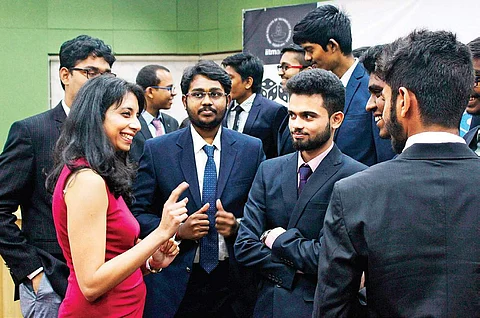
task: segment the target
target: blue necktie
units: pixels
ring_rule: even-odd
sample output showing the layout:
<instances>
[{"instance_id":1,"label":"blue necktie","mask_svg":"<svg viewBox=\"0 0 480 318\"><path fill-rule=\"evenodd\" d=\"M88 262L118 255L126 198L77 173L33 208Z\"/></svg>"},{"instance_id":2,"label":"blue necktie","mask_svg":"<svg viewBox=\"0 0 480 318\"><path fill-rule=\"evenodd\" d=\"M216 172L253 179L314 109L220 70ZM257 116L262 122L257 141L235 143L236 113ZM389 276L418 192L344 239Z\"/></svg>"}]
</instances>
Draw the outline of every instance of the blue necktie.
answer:
<instances>
[{"instance_id":1,"label":"blue necktie","mask_svg":"<svg viewBox=\"0 0 480 318\"><path fill-rule=\"evenodd\" d=\"M202 205L209 203L210 206L207 212L209 223L209 233L200 240L200 266L209 274L218 264L218 233L215 227L216 199L216 187L217 181L216 166L214 160L214 146L205 145L203 148L208 157L204 173L202 196Z\"/></svg>"},{"instance_id":2,"label":"blue necktie","mask_svg":"<svg viewBox=\"0 0 480 318\"><path fill-rule=\"evenodd\" d=\"M298 191L298 195L299 197L302 191L308 179L312 173L312 171L309 165L307 164L302 164L299 169L300 180L299 182Z\"/></svg>"}]
</instances>

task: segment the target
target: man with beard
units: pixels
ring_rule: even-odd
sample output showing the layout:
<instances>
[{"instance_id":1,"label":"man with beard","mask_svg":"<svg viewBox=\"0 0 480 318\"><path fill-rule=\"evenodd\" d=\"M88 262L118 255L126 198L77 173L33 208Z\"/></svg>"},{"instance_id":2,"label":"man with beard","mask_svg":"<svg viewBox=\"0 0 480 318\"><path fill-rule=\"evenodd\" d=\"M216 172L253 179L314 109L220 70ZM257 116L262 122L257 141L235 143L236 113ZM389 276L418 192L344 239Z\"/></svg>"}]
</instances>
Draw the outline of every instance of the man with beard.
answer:
<instances>
[{"instance_id":1,"label":"man with beard","mask_svg":"<svg viewBox=\"0 0 480 318\"><path fill-rule=\"evenodd\" d=\"M459 134L458 126L471 91L473 76L473 69L469 50L452 33L444 31L432 32L423 30L411 32L396 49L387 48L382 66L382 77L386 84L382 92L385 102L383 117L394 147L399 156L394 160L377 165L336 183L325 218L319 261L319 277L315 296L314 317L353 317L357 310L356 292L363 271L366 275L368 314L373 317L477 317L480 312L478 297L480 282L480 247L478 240L479 215L478 210L478 192L480 180L471 176L480 175L480 160L467 146ZM438 89L440 80L442 89Z\"/></svg>"},{"instance_id":2,"label":"man with beard","mask_svg":"<svg viewBox=\"0 0 480 318\"><path fill-rule=\"evenodd\" d=\"M345 96L345 90L339 79L332 73L318 69L304 71L295 76L287 82L287 88L290 94L289 111L289 126L297 152L269 160L261 164L251 189L235 246L235 254L240 263L257 271L261 280L258 298L254 313L254 317L312 317L314 291L317 280L319 241L324 216L330 197L335 182L366 168L366 166L341 153L333 141L333 134L343 121L343 108Z\"/></svg>"},{"instance_id":3,"label":"man with beard","mask_svg":"<svg viewBox=\"0 0 480 318\"><path fill-rule=\"evenodd\" d=\"M478 132L480 128L480 37L479 37L467 44L470 49L472 55L473 67L475 71L475 75L474 84L466 110L469 113L473 115L471 125L472 128L465 134L464 138L471 149L477 153L477 155L480 155L480 144L479 146L480 139L478 135Z\"/></svg>"},{"instance_id":4,"label":"man with beard","mask_svg":"<svg viewBox=\"0 0 480 318\"><path fill-rule=\"evenodd\" d=\"M259 165L265 157L260 140L222 127L222 122L230 97L231 81L227 73L218 65L211 61L203 61L185 70L181 80L182 100L191 123L188 127L165 135L160 138L153 138L146 141L134 187L135 202L131 209L141 226L141 237L145 236L158 226L163 206L171 191L184 181L190 185L184 193L188 199L187 206L189 217L178 229L175 238L180 242L180 253L168 268L157 274L145 277L147 293L144 317L249 317L252 313L256 294L252 276L238 265L232 250L248 193Z\"/></svg>"}]
</instances>

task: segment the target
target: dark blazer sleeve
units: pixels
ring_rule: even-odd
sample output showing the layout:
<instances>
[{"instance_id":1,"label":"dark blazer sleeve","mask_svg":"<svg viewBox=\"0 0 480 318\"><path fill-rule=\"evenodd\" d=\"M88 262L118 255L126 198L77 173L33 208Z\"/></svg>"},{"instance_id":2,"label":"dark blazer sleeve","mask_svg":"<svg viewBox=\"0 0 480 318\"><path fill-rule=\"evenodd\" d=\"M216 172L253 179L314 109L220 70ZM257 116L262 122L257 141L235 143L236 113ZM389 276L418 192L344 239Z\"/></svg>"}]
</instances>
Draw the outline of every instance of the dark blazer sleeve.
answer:
<instances>
[{"instance_id":1,"label":"dark blazer sleeve","mask_svg":"<svg viewBox=\"0 0 480 318\"><path fill-rule=\"evenodd\" d=\"M323 231L324 235L321 239L322 248L320 250L318 273L318 282L315 294L313 317L348 317L353 316L359 309L359 304L357 296L361 278L362 271L358 265L359 259L355 248L349 235L343 215L343 210L342 197L337 183L334 188L329 206L326 213Z\"/></svg>"},{"instance_id":2,"label":"dark blazer sleeve","mask_svg":"<svg viewBox=\"0 0 480 318\"><path fill-rule=\"evenodd\" d=\"M266 194L266 190L263 169L264 164L262 163L259 168L252 185L244 211L244 216L242 220L235 245L235 255L239 263L248 267L252 266L257 267L261 275L285 288L290 289L292 288L295 272L294 268L281 263L273 262L270 249L263 244L259 239L264 230L268 228L265 214L266 208L265 198Z\"/></svg>"},{"instance_id":3,"label":"dark blazer sleeve","mask_svg":"<svg viewBox=\"0 0 480 318\"><path fill-rule=\"evenodd\" d=\"M24 120L13 124L10 130L3 152L0 157L0 253L9 268L13 278L17 284L38 268L42 267L42 263L37 254L36 248L28 243L23 233L15 223L17 217L12 213L16 212L23 199L31 196L34 185L32 181L33 179L34 153L32 141L29 130Z\"/></svg>"},{"instance_id":4,"label":"dark blazer sleeve","mask_svg":"<svg viewBox=\"0 0 480 318\"><path fill-rule=\"evenodd\" d=\"M134 201L131 207L131 211L136 218L140 225L141 230L140 237L142 238L146 236L158 226L160 222L160 216L152 211L152 208L157 190L156 177L150 140L145 143L144 152L139 163L139 168L135 180L133 190L135 197Z\"/></svg>"}]
</instances>

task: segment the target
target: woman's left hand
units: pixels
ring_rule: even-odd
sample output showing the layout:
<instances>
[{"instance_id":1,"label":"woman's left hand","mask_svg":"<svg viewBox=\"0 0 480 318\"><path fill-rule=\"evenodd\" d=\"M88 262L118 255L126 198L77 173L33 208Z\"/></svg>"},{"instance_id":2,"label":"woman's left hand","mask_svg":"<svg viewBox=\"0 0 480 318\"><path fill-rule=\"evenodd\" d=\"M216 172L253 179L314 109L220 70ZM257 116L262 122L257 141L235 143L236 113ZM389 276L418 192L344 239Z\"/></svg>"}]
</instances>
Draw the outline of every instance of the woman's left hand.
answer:
<instances>
[{"instance_id":1,"label":"woman's left hand","mask_svg":"<svg viewBox=\"0 0 480 318\"><path fill-rule=\"evenodd\" d=\"M164 268L168 266L174 259L179 252L179 247L176 241L172 237L160 247L152 256L150 260L150 264L151 268Z\"/></svg>"}]
</instances>

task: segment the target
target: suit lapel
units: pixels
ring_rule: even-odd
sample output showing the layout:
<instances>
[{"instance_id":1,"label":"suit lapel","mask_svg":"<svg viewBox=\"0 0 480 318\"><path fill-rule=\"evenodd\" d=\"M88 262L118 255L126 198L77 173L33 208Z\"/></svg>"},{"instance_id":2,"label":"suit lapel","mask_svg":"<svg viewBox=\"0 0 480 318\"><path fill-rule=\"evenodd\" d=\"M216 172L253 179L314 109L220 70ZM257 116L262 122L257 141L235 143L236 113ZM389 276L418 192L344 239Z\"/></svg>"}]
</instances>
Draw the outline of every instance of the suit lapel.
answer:
<instances>
[{"instance_id":1,"label":"suit lapel","mask_svg":"<svg viewBox=\"0 0 480 318\"><path fill-rule=\"evenodd\" d=\"M191 134L190 128L186 128L180 136L177 141L177 145L182 149L178 154L178 161L179 163L186 182L189 184L189 190L194 200L196 206L199 208L201 207L201 198L199 188L197 171L196 170L195 159L193 147L193 142Z\"/></svg>"},{"instance_id":2,"label":"suit lapel","mask_svg":"<svg viewBox=\"0 0 480 318\"><path fill-rule=\"evenodd\" d=\"M292 215L289 221L288 228L292 228L296 226L305 209L306 206L315 194L320 191L323 186L333 175L337 173L341 166L341 153L335 145L330 152L322 161L315 171L310 177L297 201L292 213Z\"/></svg>"},{"instance_id":3,"label":"suit lapel","mask_svg":"<svg viewBox=\"0 0 480 318\"><path fill-rule=\"evenodd\" d=\"M343 111L346 116L347 113L353 98L361 83L360 84L360 80L364 75L365 71L360 63L358 63L354 70L351 77L350 78L346 88L346 93L344 111Z\"/></svg>"},{"instance_id":4,"label":"suit lapel","mask_svg":"<svg viewBox=\"0 0 480 318\"><path fill-rule=\"evenodd\" d=\"M297 200L297 164L298 152L294 152L293 154L287 155L289 156L282 168L281 175L281 184L284 206L285 204L285 210L288 214L289 218Z\"/></svg>"},{"instance_id":5,"label":"suit lapel","mask_svg":"<svg viewBox=\"0 0 480 318\"><path fill-rule=\"evenodd\" d=\"M140 135L144 137L144 141L145 140L152 138L153 138L150 131L148 127L148 125L143 117L144 116L139 116L139 120L141 125Z\"/></svg>"},{"instance_id":6,"label":"suit lapel","mask_svg":"<svg viewBox=\"0 0 480 318\"><path fill-rule=\"evenodd\" d=\"M228 106L224 117L222 121L222 126L228 128L227 123L229 114L231 111L232 106L233 108L234 102L235 101L231 101L231 102Z\"/></svg>"},{"instance_id":7,"label":"suit lapel","mask_svg":"<svg viewBox=\"0 0 480 318\"><path fill-rule=\"evenodd\" d=\"M237 153L237 149L234 145L236 142L236 140L232 133L226 129L223 129L221 136L221 156L219 174L217 184L217 198L220 198L222 194L228 180L236 158Z\"/></svg>"},{"instance_id":8,"label":"suit lapel","mask_svg":"<svg viewBox=\"0 0 480 318\"><path fill-rule=\"evenodd\" d=\"M63 108L62 103L61 101L53 110L53 115L56 125L58 134L60 134L62 126L66 118L66 114Z\"/></svg>"},{"instance_id":9,"label":"suit lapel","mask_svg":"<svg viewBox=\"0 0 480 318\"><path fill-rule=\"evenodd\" d=\"M256 119L261 109L261 105L260 100L261 94L257 93L247 118L243 131L244 134L249 134Z\"/></svg>"}]
</instances>

